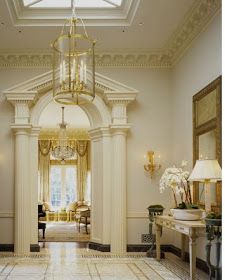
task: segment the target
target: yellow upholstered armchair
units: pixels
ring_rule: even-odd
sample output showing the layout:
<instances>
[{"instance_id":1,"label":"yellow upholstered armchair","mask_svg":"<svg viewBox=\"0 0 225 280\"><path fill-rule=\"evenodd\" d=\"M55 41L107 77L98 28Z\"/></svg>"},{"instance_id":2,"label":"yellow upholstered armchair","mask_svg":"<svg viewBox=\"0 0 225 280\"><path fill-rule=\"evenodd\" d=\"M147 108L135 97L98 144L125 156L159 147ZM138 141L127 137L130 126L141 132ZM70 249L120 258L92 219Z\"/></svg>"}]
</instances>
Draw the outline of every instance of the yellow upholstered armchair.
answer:
<instances>
[{"instance_id":1,"label":"yellow upholstered armchair","mask_svg":"<svg viewBox=\"0 0 225 280\"><path fill-rule=\"evenodd\" d=\"M80 223L79 224L79 232L80 230L80 224L85 224L86 228L86 233L88 233L87 229L87 225L90 224L90 204L87 202L83 201L82 203L77 203L79 204L76 209L74 217L76 222Z\"/></svg>"},{"instance_id":2,"label":"yellow upholstered armchair","mask_svg":"<svg viewBox=\"0 0 225 280\"><path fill-rule=\"evenodd\" d=\"M46 221L56 221L58 220L57 211L54 211L52 206L50 202L43 202L43 207L46 213Z\"/></svg>"},{"instance_id":3,"label":"yellow upholstered armchair","mask_svg":"<svg viewBox=\"0 0 225 280\"><path fill-rule=\"evenodd\" d=\"M69 205L68 205L66 210L67 214L67 221L71 221L69 222L75 221L74 214L75 216L76 209L78 206L78 202L76 201L71 202Z\"/></svg>"},{"instance_id":4,"label":"yellow upholstered armchair","mask_svg":"<svg viewBox=\"0 0 225 280\"><path fill-rule=\"evenodd\" d=\"M88 229L87 227L89 223L90 225L90 217L91 211L89 208L88 210L84 210L80 212L78 221L79 225L79 233L80 231L80 224L84 224L86 229L86 233L88 234Z\"/></svg>"}]
</instances>

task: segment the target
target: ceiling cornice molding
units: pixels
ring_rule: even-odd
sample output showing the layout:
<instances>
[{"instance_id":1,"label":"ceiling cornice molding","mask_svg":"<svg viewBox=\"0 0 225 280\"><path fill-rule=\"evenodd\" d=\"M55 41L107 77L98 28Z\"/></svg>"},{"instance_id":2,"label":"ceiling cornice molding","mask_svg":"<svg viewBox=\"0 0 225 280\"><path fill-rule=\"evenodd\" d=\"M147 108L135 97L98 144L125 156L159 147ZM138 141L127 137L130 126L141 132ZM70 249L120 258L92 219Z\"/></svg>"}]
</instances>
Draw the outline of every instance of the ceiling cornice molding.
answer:
<instances>
[{"instance_id":1,"label":"ceiling cornice molding","mask_svg":"<svg viewBox=\"0 0 225 280\"><path fill-rule=\"evenodd\" d=\"M221 9L222 4L221 0L203 0L199 1L195 1L192 7L185 17L183 21L169 39L165 45L164 48L169 56L170 57L172 66L176 64L184 54L191 44L194 39L196 39L218 13Z\"/></svg>"},{"instance_id":2,"label":"ceiling cornice molding","mask_svg":"<svg viewBox=\"0 0 225 280\"><path fill-rule=\"evenodd\" d=\"M100 52L96 54L96 67L122 67L155 68L171 68L171 62L169 56L164 52L156 51L140 52L132 50L127 50L117 51L116 50L112 51ZM8 52L3 50L4 51L0 51L0 68L41 68L50 69L52 66L52 53L48 51L49 52L40 52L40 53L35 50L30 50L12 51Z\"/></svg>"},{"instance_id":3,"label":"ceiling cornice molding","mask_svg":"<svg viewBox=\"0 0 225 280\"><path fill-rule=\"evenodd\" d=\"M171 68L179 61L191 44L193 40L197 38L219 12L221 9L221 0L201 0L195 1L189 12L165 45L163 49L159 50L125 49L100 50L96 52L96 67L129 68ZM52 66L52 54L49 49L46 50L34 49L25 50L13 50L9 51L5 50L0 50L0 68L41 68L50 69Z\"/></svg>"}]
</instances>

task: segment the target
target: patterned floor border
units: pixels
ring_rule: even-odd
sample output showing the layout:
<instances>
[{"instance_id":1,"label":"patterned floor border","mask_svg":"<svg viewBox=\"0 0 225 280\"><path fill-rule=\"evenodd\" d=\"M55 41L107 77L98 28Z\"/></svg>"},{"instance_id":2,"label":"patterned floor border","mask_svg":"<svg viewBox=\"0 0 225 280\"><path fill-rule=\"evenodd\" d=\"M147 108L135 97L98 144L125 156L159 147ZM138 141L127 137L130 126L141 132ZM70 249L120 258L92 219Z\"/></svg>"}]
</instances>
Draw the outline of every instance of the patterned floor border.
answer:
<instances>
[{"instance_id":1,"label":"patterned floor border","mask_svg":"<svg viewBox=\"0 0 225 280\"><path fill-rule=\"evenodd\" d=\"M179 279L186 280L190 279L189 270L189 264L182 261L171 253L166 253L166 258L159 262L152 258L147 258L145 253L137 253L115 254L101 252L85 249L77 249L70 252L69 257L65 254L55 255L48 252L35 253L31 253L28 255L19 255L9 252L4 252L0 253L0 265L11 266L15 267L18 265L39 265L41 259L41 264L48 267L50 263L56 264L59 259L67 258L71 264L78 264L76 265L84 264L89 267L90 265L95 266L95 271L98 271L98 266L117 265L124 265L133 273L139 277L138 279L149 279L153 280L160 279L169 279L174 280ZM205 280L209 278L204 272L197 270L197 280ZM96 272L100 280L103 279L100 272ZM47 273L45 279L49 279ZM66 275L62 276L66 278ZM92 277L90 272L90 277Z\"/></svg>"}]
</instances>

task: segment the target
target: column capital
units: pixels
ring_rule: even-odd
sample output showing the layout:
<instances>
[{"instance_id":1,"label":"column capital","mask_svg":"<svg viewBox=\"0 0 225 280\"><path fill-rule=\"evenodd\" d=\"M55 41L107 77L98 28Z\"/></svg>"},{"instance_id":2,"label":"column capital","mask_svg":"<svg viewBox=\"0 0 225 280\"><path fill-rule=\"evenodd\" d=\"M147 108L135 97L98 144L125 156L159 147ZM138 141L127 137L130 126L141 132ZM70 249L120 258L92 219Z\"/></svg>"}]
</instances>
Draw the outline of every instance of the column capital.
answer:
<instances>
[{"instance_id":1,"label":"column capital","mask_svg":"<svg viewBox=\"0 0 225 280\"><path fill-rule=\"evenodd\" d=\"M41 127L32 127L30 132L30 136L37 137L38 137L41 129Z\"/></svg>"},{"instance_id":2,"label":"column capital","mask_svg":"<svg viewBox=\"0 0 225 280\"><path fill-rule=\"evenodd\" d=\"M18 103L25 103L29 105L30 105L34 102L35 102L37 95L37 91L28 91L30 92L25 91L23 92L12 91L8 92L5 92L6 97L7 101L8 101L15 106Z\"/></svg>"},{"instance_id":3,"label":"column capital","mask_svg":"<svg viewBox=\"0 0 225 280\"><path fill-rule=\"evenodd\" d=\"M99 127L101 128L92 129L88 131L89 135L91 139L92 140L99 139L103 137L109 137L111 136L111 132L109 127Z\"/></svg>"},{"instance_id":4,"label":"column capital","mask_svg":"<svg viewBox=\"0 0 225 280\"><path fill-rule=\"evenodd\" d=\"M121 105L125 106L125 107L130 103L136 99L137 93L133 92L132 93L128 92L115 92L117 93L109 92L105 92L104 97L105 101L112 106L120 104Z\"/></svg>"},{"instance_id":5,"label":"column capital","mask_svg":"<svg viewBox=\"0 0 225 280\"><path fill-rule=\"evenodd\" d=\"M16 135L19 134L26 134L30 132L32 127L30 124L22 124L24 125L18 124L13 124L12 123L11 128L15 133Z\"/></svg>"},{"instance_id":6,"label":"column capital","mask_svg":"<svg viewBox=\"0 0 225 280\"><path fill-rule=\"evenodd\" d=\"M127 105L136 99L136 97L137 93L129 93L125 92L117 93L107 92L109 93L105 93L105 100L112 108L112 120L113 124L127 124Z\"/></svg>"},{"instance_id":7,"label":"column capital","mask_svg":"<svg viewBox=\"0 0 225 280\"><path fill-rule=\"evenodd\" d=\"M29 107L35 102L37 96L37 92L34 91L30 92L20 92L14 91L16 92L11 91L9 92L5 92L7 101L9 101L15 108L15 124L29 124L30 120L30 111Z\"/></svg>"},{"instance_id":8,"label":"column capital","mask_svg":"<svg viewBox=\"0 0 225 280\"><path fill-rule=\"evenodd\" d=\"M130 124L122 125L116 124L118 125L112 125L110 126L110 130L112 134L112 135L116 135L120 134L121 135L126 135L129 130L131 127L131 125Z\"/></svg>"}]
</instances>

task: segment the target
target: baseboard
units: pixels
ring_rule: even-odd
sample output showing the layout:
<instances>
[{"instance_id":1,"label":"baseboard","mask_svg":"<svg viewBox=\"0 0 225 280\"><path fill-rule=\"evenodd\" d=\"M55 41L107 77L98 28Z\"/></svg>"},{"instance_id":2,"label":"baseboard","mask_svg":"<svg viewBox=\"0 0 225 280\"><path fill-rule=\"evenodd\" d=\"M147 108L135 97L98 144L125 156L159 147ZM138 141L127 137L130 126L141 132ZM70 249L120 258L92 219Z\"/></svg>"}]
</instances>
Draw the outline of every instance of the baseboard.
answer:
<instances>
[{"instance_id":1,"label":"baseboard","mask_svg":"<svg viewBox=\"0 0 225 280\"><path fill-rule=\"evenodd\" d=\"M149 245L139 244L127 244L127 252L147 252L147 249L148 251L150 246Z\"/></svg>"},{"instance_id":2,"label":"baseboard","mask_svg":"<svg viewBox=\"0 0 225 280\"><path fill-rule=\"evenodd\" d=\"M0 251L7 252L14 252L14 244L0 244Z\"/></svg>"},{"instance_id":3,"label":"baseboard","mask_svg":"<svg viewBox=\"0 0 225 280\"><path fill-rule=\"evenodd\" d=\"M89 248L95 250L103 252L110 252L110 245L105 244L101 244L93 242L89 242Z\"/></svg>"},{"instance_id":4,"label":"baseboard","mask_svg":"<svg viewBox=\"0 0 225 280\"><path fill-rule=\"evenodd\" d=\"M203 260L199 258L196 258L196 267L205 272L208 274L209 274L209 269L207 264L206 261ZM168 247L168 251L164 251L166 252L170 252L174 254L179 257L181 257L181 249L171 244ZM185 261L188 262L189 262L189 253L187 252L185 252Z\"/></svg>"},{"instance_id":5,"label":"baseboard","mask_svg":"<svg viewBox=\"0 0 225 280\"><path fill-rule=\"evenodd\" d=\"M39 244L31 244L30 247L30 252L40 252L40 248Z\"/></svg>"},{"instance_id":6,"label":"baseboard","mask_svg":"<svg viewBox=\"0 0 225 280\"><path fill-rule=\"evenodd\" d=\"M127 252L146 252L149 250L150 246L151 245L135 244L128 244L127 247ZM165 252L170 252L179 257L181 257L181 249L171 244L163 244L165 245L161 245L161 250ZM209 269L207 265L206 261L203 260L199 258L196 258L196 267L205 272L208 274L209 273ZM185 252L185 261L188 262L189 262L189 253L187 252Z\"/></svg>"},{"instance_id":7,"label":"baseboard","mask_svg":"<svg viewBox=\"0 0 225 280\"><path fill-rule=\"evenodd\" d=\"M0 244L0 251L5 252L14 252L14 244ZM30 252L40 252L40 246L37 244L31 244L30 247Z\"/></svg>"}]
</instances>

